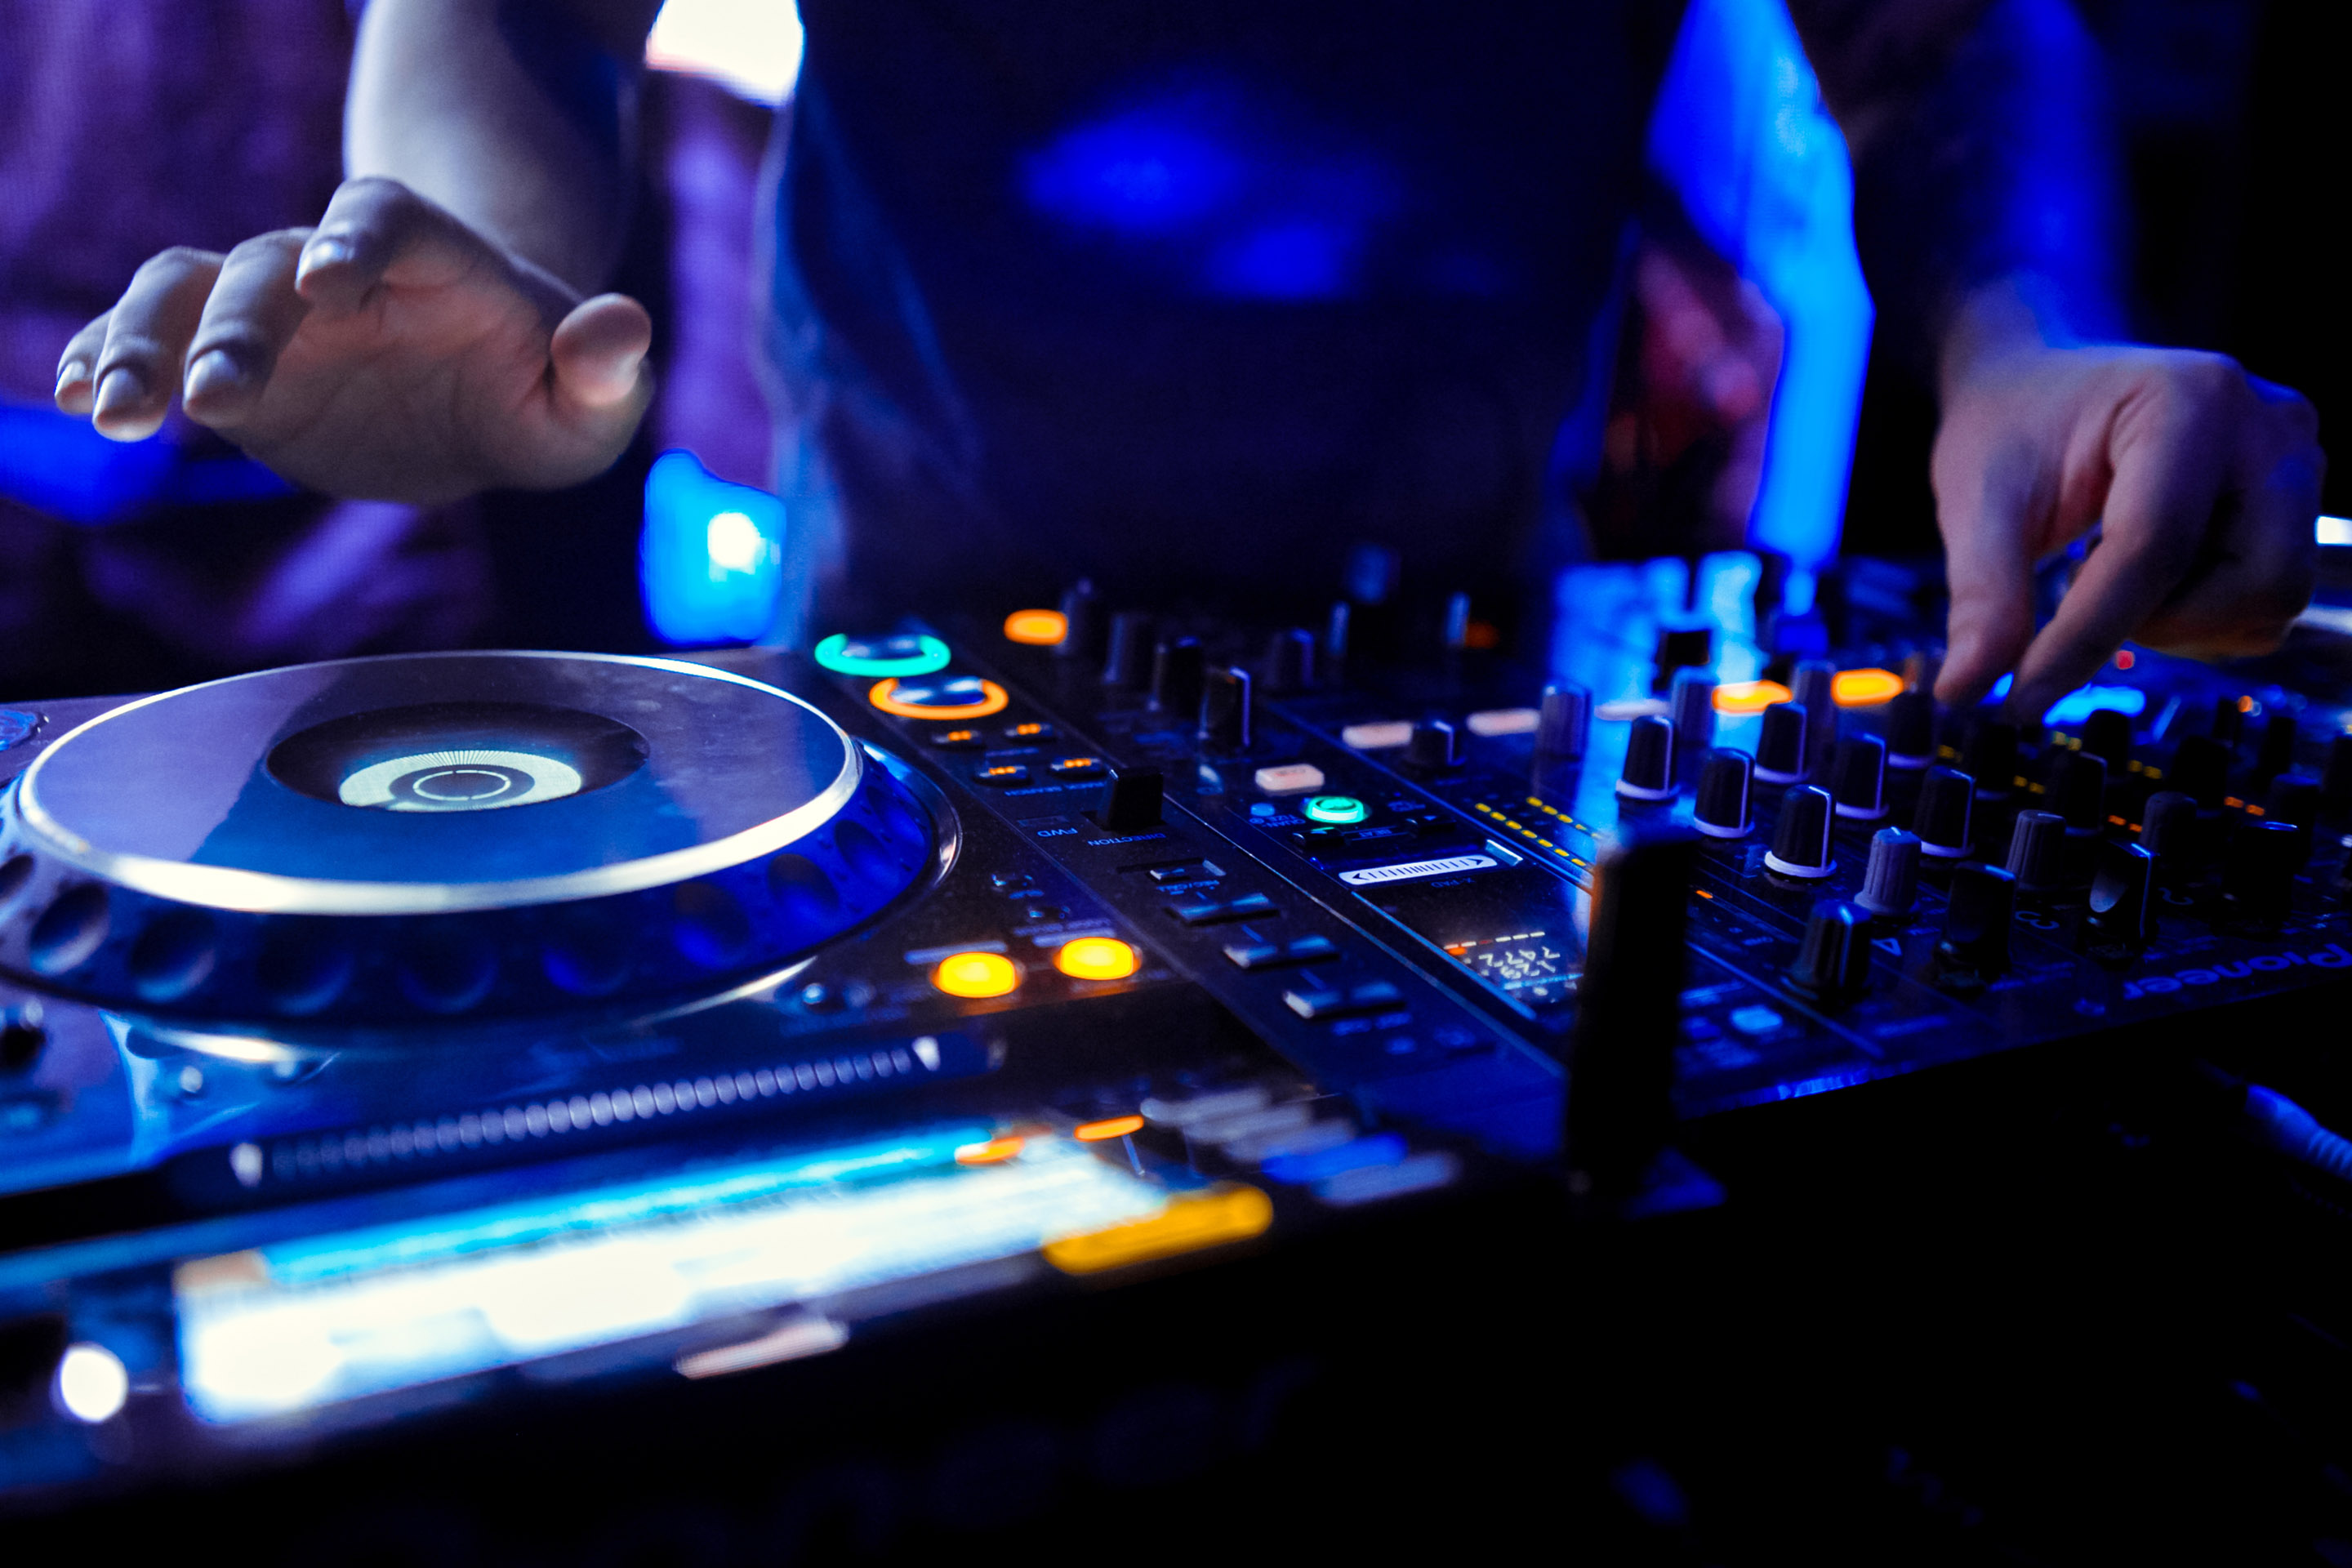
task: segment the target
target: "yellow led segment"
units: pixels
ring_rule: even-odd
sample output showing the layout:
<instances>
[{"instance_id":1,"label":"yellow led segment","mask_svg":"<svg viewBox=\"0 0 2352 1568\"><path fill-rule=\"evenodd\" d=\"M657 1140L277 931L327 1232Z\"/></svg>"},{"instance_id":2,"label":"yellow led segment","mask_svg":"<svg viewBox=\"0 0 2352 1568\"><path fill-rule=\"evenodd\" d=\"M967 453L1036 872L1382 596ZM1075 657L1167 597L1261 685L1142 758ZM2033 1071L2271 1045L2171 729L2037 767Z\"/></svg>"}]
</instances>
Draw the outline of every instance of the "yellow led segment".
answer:
<instances>
[{"instance_id":1,"label":"yellow led segment","mask_svg":"<svg viewBox=\"0 0 2352 1568\"><path fill-rule=\"evenodd\" d=\"M1018 987L1021 978L1019 968L1003 954L977 952L956 953L941 962L932 972L931 981L935 987L947 994L967 999L985 999L1006 995Z\"/></svg>"},{"instance_id":2,"label":"yellow led segment","mask_svg":"<svg viewBox=\"0 0 2352 1568\"><path fill-rule=\"evenodd\" d=\"M1055 646L1064 641L1067 632L1066 617L1060 611L1050 609L1024 609L1013 612L1003 623L1003 634L1008 640L1026 646Z\"/></svg>"},{"instance_id":3,"label":"yellow led segment","mask_svg":"<svg viewBox=\"0 0 2352 1568\"><path fill-rule=\"evenodd\" d=\"M1055 964L1064 974L1082 980L1118 980L1133 975L1139 967L1139 954L1129 944L1114 938L1083 937L1063 943L1055 952Z\"/></svg>"},{"instance_id":4,"label":"yellow led segment","mask_svg":"<svg viewBox=\"0 0 2352 1568\"><path fill-rule=\"evenodd\" d=\"M1128 1136L1143 1129L1146 1121L1139 1115L1130 1115L1083 1124L1075 1129L1072 1135L1076 1141L1084 1142L1103 1142Z\"/></svg>"},{"instance_id":5,"label":"yellow led segment","mask_svg":"<svg viewBox=\"0 0 2352 1568\"><path fill-rule=\"evenodd\" d=\"M1885 668L1864 668L1837 672L1832 680L1832 700L1839 708L1872 706L1887 702L1906 689L1906 683L1899 674Z\"/></svg>"},{"instance_id":6,"label":"yellow led segment","mask_svg":"<svg viewBox=\"0 0 2352 1568\"><path fill-rule=\"evenodd\" d=\"M1090 1274L1245 1239L1263 1234L1273 1224L1273 1207L1265 1194L1255 1187L1234 1184L1175 1196L1160 1215L1048 1242L1042 1251L1046 1262L1064 1274Z\"/></svg>"},{"instance_id":7,"label":"yellow led segment","mask_svg":"<svg viewBox=\"0 0 2352 1568\"><path fill-rule=\"evenodd\" d=\"M1719 711L1737 714L1759 712L1772 705L1791 700L1793 693L1781 683L1767 680L1726 683L1718 686L1714 693L1713 705Z\"/></svg>"},{"instance_id":8,"label":"yellow led segment","mask_svg":"<svg viewBox=\"0 0 2352 1568\"><path fill-rule=\"evenodd\" d=\"M954 1152L958 1163L968 1165L982 1165L1003 1163L1016 1157L1024 1149L1024 1140L1017 1136L1006 1136L961 1146Z\"/></svg>"}]
</instances>

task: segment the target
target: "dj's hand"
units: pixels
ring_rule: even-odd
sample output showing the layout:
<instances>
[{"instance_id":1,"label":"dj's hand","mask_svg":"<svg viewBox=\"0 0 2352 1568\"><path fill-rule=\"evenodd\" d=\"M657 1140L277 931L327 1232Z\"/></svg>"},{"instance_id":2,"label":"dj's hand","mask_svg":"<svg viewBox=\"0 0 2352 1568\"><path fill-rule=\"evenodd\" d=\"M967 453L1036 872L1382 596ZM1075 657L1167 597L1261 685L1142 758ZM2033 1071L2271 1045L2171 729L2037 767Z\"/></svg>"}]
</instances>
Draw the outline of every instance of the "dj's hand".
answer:
<instances>
[{"instance_id":1,"label":"dj's hand","mask_svg":"<svg viewBox=\"0 0 2352 1568\"><path fill-rule=\"evenodd\" d=\"M2053 700L2088 679L2126 638L2205 658L2247 655L2276 648L2312 593L2316 552L2314 528L2325 465L2314 409L2299 395L2253 377L2222 355L2130 346L2050 347L2008 315L1947 351L1943 417L1931 468L1952 588L1948 653L1936 692L1947 703L1975 702L2004 670L2016 672L2008 711L2036 720ZM2034 563L2096 526L2101 534L2049 624L2036 634L2031 593Z\"/></svg>"},{"instance_id":2,"label":"dj's hand","mask_svg":"<svg viewBox=\"0 0 2352 1568\"><path fill-rule=\"evenodd\" d=\"M354 179L340 188L318 226L259 236L224 256L180 247L145 262L115 308L78 332L61 357L56 403L118 440L139 440L158 430L176 389L191 419L217 430L281 476L331 495L436 504L493 487L557 488L597 475L625 449L650 397L650 317L637 301L614 293L589 299L480 237L446 212L389 179Z\"/></svg>"}]
</instances>

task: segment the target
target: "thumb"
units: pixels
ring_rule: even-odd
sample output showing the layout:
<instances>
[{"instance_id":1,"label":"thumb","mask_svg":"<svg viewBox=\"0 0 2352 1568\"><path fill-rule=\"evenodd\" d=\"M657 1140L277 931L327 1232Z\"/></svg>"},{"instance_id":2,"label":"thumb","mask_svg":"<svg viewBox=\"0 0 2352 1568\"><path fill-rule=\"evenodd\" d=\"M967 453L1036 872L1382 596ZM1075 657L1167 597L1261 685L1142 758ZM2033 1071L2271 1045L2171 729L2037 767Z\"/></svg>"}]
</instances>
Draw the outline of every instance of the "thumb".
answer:
<instances>
[{"instance_id":1,"label":"thumb","mask_svg":"<svg viewBox=\"0 0 2352 1568\"><path fill-rule=\"evenodd\" d=\"M1955 708L1978 702L2001 674L2011 669L2033 637L2032 530L2029 516L2031 481L1999 470L2006 465L1988 464L1951 483L1937 472L1938 525L1945 541L1950 598L1946 658L1935 689L1937 700Z\"/></svg>"},{"instance_id":2,"label":"thumb","mask_svg":"<svg viewBox=\"0 0 2352 1568\"><path fill-rule=\"evenodd\" d=\"M652 321L644 305L624 294L607 293L582 301L556 325L550 342L553 391L558 407L602 416L649 399L651 376L644 365L652 342Z\"/></svg>"}]
</instances>

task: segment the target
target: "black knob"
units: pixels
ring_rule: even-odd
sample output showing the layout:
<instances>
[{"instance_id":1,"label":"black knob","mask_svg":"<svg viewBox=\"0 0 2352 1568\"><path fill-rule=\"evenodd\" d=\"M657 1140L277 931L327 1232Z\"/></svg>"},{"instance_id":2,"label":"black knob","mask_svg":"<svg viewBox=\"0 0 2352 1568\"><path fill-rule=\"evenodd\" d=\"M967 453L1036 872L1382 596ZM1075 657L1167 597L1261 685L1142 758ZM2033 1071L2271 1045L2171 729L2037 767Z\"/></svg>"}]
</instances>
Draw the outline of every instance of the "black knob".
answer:
<instances>
[{"instance_id":1,"label":"black knob","mask_svg":"<svg viewBox=\"0 0 2352 1568\"><path fill-rule=\"evenodd\" d=\"M2299 728L2296 720L2289 714L2278 713L2267 718L2259 743L2253 773L2257 781L2265 782L2289 770L2293 765Z\"/></svg>"},{"instance_id":2,"label":"black knob","mask_svg":"<svg viewBox=\"0 0 2352 1568\"><path fill-rule=\"evenodd\" d=\"M1202 745L1215 753L1228 755L1245 752L1251 744L1253 723L1252 680L1246 670L1237 668L1225 668L1211 672L1206 680L1201 707L1199 738Z\"/></svg>"},{"instance_id":3,"label":"black knob","mask_svg":"<svg viewBox=\"0 0 2352 1568\"><path fill-rule=\"evenodd\" d=\"M1666 690L1678 671L1685 668L1705 668L1712 666L1712 630L1707 626L1669 628L1662 632L1656 648L1654 690Z\"/></svg>"},{"instance_id":4,"label":"black knob","mask_svg":"<svg viewBox=\"0 0 2352 1568\"><path fill-rule=\"evenodd\" d=\"M2273 780L2263 804L2264 815L2269 821L2290 825L2298 831L2302 847L2297 867L2308 859L2320 811L2321 787L2318 782L2303 773L2284 773Z\"/></svg>"},{"instance_id":5,"label":"black knob","mask_svg":"<svg viewBox=\"0 0 2352 1568\"><path fill-rule=\"evenodd\" d=\"M1885 827L1874 834L1863 887L1855 901L1876 915L1892 916L1906 913L1916 902L1922 843L1916 835L1896 827Z\"/></svg>"},{"instance_id":6,"label":"black knob","mask_svg":"<svg viewBox=\"0 0 2352 1568\"><path fill-rule=\"evenodd\" d=\"M2004 869L1970 862L1955 868L1949 888L1944 934L1938 944L1938 956L1947 965L1975 973L1988 979L2008 967L2010 930L2014 915L2015 881Z\"/></svg>"},{"instance_id":7,"label":"black knob","mask_svg":"<svg viewBox=\"0 0 2352 1568\"><path fill-rule=\"evenodd\" d=\"M1295 627L1276 632L1270 639L1265 662L1265 689L1276 695L1307 690L1315 684L1316 640L1314 634L1306 628Z\"/></svg>"},{"instance_id":8,"label":"black knob","mask_svg":"<svg viewBox=\"0 0 2352 1568\"><path fill-rule=\"evenodd\" d=\"M1751 806L1750 760L1744 752L1720 748L1710 752L1698 778L1695 805L1695 821L1699 832L1714 837L1734 839L1747 837L1754 828Z\"/></svg>"},{"instance_id":9,"label":"black knob","mask_svg":"<svg viewBox=\"0 0 2352 1568\"><path fill-rule=\"evenodd\" d=\"M1872 912L1853 902L1832 900L1816 904L1810 915L1798 956L1787 973L1795 987L1815 999L1829 1000L1860 992L1866 987L1869 971L1870 939L1867 932Z\"/></svg>"},{"instance_id":10,"label":"black knob","mask_svg":"<svg viewBox=\"0 0 2352 1568\"><path fill-rule=\"evenodd\" d=\"M2179 791L2162 791L2149 796L2142 809L2142 829L2138 845L2156 858L2160 879L2176 884L2188 879L2206 854L2205 829L2197 800Z\"/></svg>"},{"instance_id":11,"label":"black knob","mask_svg":"<svg viewBox=\"0 0 2352 1568\"><path fill-rule=\"evenodd\" d=\"M1675 1044L1679 1037L1680 999L1685 978L1686 925L1696 845L1690 834L1662 819L1651 819L1596 858L1590 928L1569 1077L1564 1137L1572 1186L1607 1197L1633 1191L1671 1133Z\"/></svg>"},{"instance_id":12,"label":"black knob","mask_svg":"<svg viewBox=\"0 0 2352 1568\"><path fill-rule=\"evenodd\" d=\"M2069 831L2096 833L2105 826L2105 793L2108 766L2103 758L2086 750L2060 752L2053 764L2044 796L2048 809L2063 818Z\"/></svg>"},{"instance_id":13,"label":"black knob","mask_svg":"<svg viewBox=\"0 0 2352 1568\"><path fill-rule=\"evenodd\" d=\"M2099 757L2112 772L2121 772L2126 769L2131 759L2134 742L2134 732L2129 716L2113 709L2100 709L2090 712L2084 724L2081 736L2082 751Z\"/></svg>"},{"instance_id":14,"label":"black knob","mask_svg":"<svg viewBox=\"0 0 2352 1568\"><path fill-rule=\"evenodd\" d=\"M1948 859L1964 858L1970 851L1972 814L1975 793L1974 780L1965 773L1941 767L1931 770L1923 781L1913 826L1927 856Z\"/></svg>"},{"instance_id":15,"label":"black knob","mask_svg":"<svg viewBox=\"0 0 2352 1568\"><path fill-rule=\"evenodd\" d=\"M1675 795L1674 770L1675 725L1665 718L1649 714L1635 720L1630 729L1627 752L1615 793L1627 799L1646 802L1668 800Z\"/></svg>"},{"instance_id":16,"label":"black knob","mask_svg":"<svg viewBox=\"0 0 2352 1568\"><path fill-rule=\"evenodd\" d=\"M1118 834L1137 832L1161 825L1164 782L1162 774L1155 770L1126 770L1116 773L1106 787L1102 805L1095 814L1095 820L1108 832Z\"/></svg>"},{"instance_id":17,"label":"black knob","mask_svg":"<svg viewBox=\"0 0 2352 1568\"><path fill-rule=\"evenodd\" d=\"M1714 699L1717 684L1704 669L1685 668L1677 671L1673 681L1670 701L1670 717L1673 723L1678 771L1681 759L1700 757L1713 746L1715 729Z\"/></svg>"},{"instance_id":18,"label":"black knob","mask_svg":"<svg viewBox=\"0 0 2352 1568\"><path fill-rule=\"evenodd\" d=\"M45 1047L47 1039L42 1005L38 1000L28 1000L17 1005L0 1010L0 1071L20 1071L31 1066Z\"/></svg>"},{"instance_id":19,"label":"black knob","mask_svg":"<svg viewBox=\"0 0 2352 1568\"><path fill-rule=\"evenodd\" d=\"M1763 782L1778 784L1794 784L1806 775L1808 715L1804 706L1791 702L1776 704L1764 710L1755 766L1755 776Z\"/></svg>"},{"instance_id":20,"label":"black knob","mask_svg":"<svg viewBox=\"0 0 2352 1568\"><path fill-rule=\"evenodd\" d=\"M2242 740L2244 711L2239 698L2224 696L2216 700L2212 721L2209 730L2209 736L2226 750L2233 752Z\"/></svg>"},{"instance_id":21,"label":"black knob","mask_svg":"<svg viewBox=\"0 0 2352 1568\"><path fill-rule=\"evenodd\" d=\"M2222 890L2225 906L2236 920L2256 925L2274 925L2290 913L2294 876L2301 867L2304 851L2300 832L2294 825L2260 820L2245 823L2232 839L2223 870Z\"/></svg>"},{"instance_id":22,"label":"black knob","mask_svg":"<svg viewBox=\"0 0 2352 1568\"><path fill-rule=\"evenodd\" d=\"M2179 743L2165 780L2168 789L2190 795L2201 810L2218 810L2225 795L2231 752L2221 742L2209 736L2188 736Z\"/></svg>"},{"instance_id":23,"label":"black knob","mask_svg":"<svg viewBox=\"0 0 2352 1568\"><path fill-rule=\"evenodd\" d=\"M1447 650L1458 652L1468 649L1471 645L1472 607L1470 595L1465 593L1454 593L1447 601L1443 636L1444 646Z\"/></svg>"},{"instance_id":24,"label":"black knob","mask_svg":"<svg viewBox=\"0 0 2352 1568\"><path fill-rule=\"evenodd\" d=\"M1899 770L1918 771L1932 765L1935 751L1935 705L1931 694L1925 690L1906 690L1895 696L1888 705L1886 726L1887 764Z\"/></svg>"},{"instance_id":25,"label":"black knob","mask_svg":"<svg viewBox=\"0 0 2352 1568\"><path fill-rule=\"evenodd\" d=\"M1831 835L1834 806L1830 793L1814 785L1792 789L1784 799L1770 849L1764 858L1767 868L1782 875L1808 879L1826 878L1835 870Z\"/></svg>"},{"instance_id":26,"label":"black knob","mask_svg":"<svg viewBox=\"0 0 2352 1568\"><path fill-rule=\"evenodd\" d=\"M1839 734L1839 711L1834 702L1835 666L1825 660L1808 660L1798 663L1791 677L1794 700L1805 708L1809 719L1805 754L1807 774L1818 778L1823 776Z\"/></svg>"},{"instance_id":27,"label":"black knob","mask_svg":"<svg viewBox=\"0 0 2352 1568\"><path fill-rule=\"evenodd\" d=\"M1327 616L1322 641L1322 661L1327 679L1337 679L1339 672L1346 665L1350 651L1352 608L1349 601L1342 600L1333 604Z\"/></svg>"},{"instance_id":28,"label":"black knob","mask_svg":"<svg viewBox=\"0 0 2352 1568\"><path fill-rule=\"evenodd\" d=\"M2021 892L2035 894L2053 892L2063 886L2066 857L2065 823L2056 813L2026 810L2016 816L2006 868Z\"/></svg>"},{"instance_id":29,"label":"black knob","mask_svg":"<svg viewBox=\"0 0 2352 1568\"><path fill-rule=\"evenodd\" d=\"M1054 648L1057 657L1091 659L1102 655L1103 630L1100 603L1090 581L1082 580L1065 592L1059 603L1065 624L1064 638Z\"/></svg>"},{"instance_id":30,"label":"black knob","mask_svg":"<svg viewBox=\"0 0 2352 1568\"><path fill-rule=\"evenodd\" d=\"M2339 733L2332 738L2321 782L2323 803L2332 811L2340 811L2352 804L2352 733Z\"/></svg>"},{"instance_id":31,"label":"black knob","mask_svg":"<svg viewBox=\"0 0 2352 1568\"><path fill-rule=\"evenodd\" d=\"M1360 542L1350 546L1346 563L1344 584L1348 598L1355 604L1375 606L1386 604L1397 588L1402 563L1399 553L1389 546L1369 542Z\"/></svg>"},{"instance_id":32,"label":"black knob","mask_svg":"<svg viewBox=\"0 0 2352 1568\"><path fill-rule=\"evenodd\" d=\"M1405 748L1403 760L1409 766L1428 771L1440 771L1459 766L1464 759L1461 734L1452 723L1438 719L1417 723L1412 728Z\"/></svg>"},{"instance_id":33,"label":"black knob","mask_svg":"<svg viewBox=\"0 0 2352 1568\"><path fill-rule=\"evenodd\" d=\"M1547 687L1543 695L1536 746L1538 755L1559 761L1580 761L1585 753L1589 735L1591 707L1590 694L1581 687L1563 684Z\"/></svg>"},{"instance_id":34,"label":"black knob","mask_svg":"<svg viewBox=\"0 0 2352 1568\"><path fill-rule=\"evenodd\" d=\"M2154 935L2155 858L2140 845L2102 841L2088 900L2088 924L2095 942L2117 944L2135 949L2145 945Z\"/></svg>"},{"instance_id":35,"label":"black knob","mask_svg":"<svg viewBox=\"0 0 2352 1568\"><path fill-rule=\"evenodd\" d=\"M1156 631L1153 616L1140 612L1122 612L1111 617L1103 678L1105 685L1130 689L1142 688L1150 674Z\"/></svg>"},{"instance_id":36,"label":"black knob","mask_svg":"<svg viewBox=\"0 0 2352 1568\"><path fill-rule=\"evenodd\" d=\"M1970 722L1962 750L1962 770L1974 779L1978 798L1988 800L2006 799L2013 791L2018 770L2019 731L2015 724L1981 715Z\"/></svg>"},{"instance_id":37,"label":"black knob","mask_svg":"<svg viewBox=\"0 0 2352 1568\"><path fill-rule=\"evenodd\" d=\"M1204 658L1201 644L1190 636L1161 639L1154 649L1150 705L1160 711L1189 717L1197 712L1203 687Z\"/></svg>"},{"instance_id":38,"label":"black knob","mask_svg":"<svg viewBox=\"0 0 2352 1568\"><path fill-rule=\"evenodd\" d=\"M1856 821L1876 821L1885 816L1885 781L1886 754L1885 743L1874 736L1862 736L1838 741L1832 773L1836 816Z\"/></svg>"}]
</instances>

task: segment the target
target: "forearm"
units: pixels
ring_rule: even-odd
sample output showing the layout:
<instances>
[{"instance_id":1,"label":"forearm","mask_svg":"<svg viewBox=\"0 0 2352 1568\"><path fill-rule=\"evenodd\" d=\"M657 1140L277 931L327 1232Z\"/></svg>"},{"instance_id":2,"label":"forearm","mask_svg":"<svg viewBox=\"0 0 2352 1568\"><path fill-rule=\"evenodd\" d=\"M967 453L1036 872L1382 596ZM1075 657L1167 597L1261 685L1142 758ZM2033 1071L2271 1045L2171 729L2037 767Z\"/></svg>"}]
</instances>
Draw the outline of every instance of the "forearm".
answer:
<instances>
[{"instance_id":1,"label":"forearm","mask_svg":"<svg viewBox=\"0 0 2352 1568\"><path fill-rule=\"evenodd\" d=\"M656 5L648 0L373 0L363 15L346 109L346 173L395 179L583 293L600 289L618 257L624 238L634 156L635 64Z\"/></svg>"}]
</instances>

